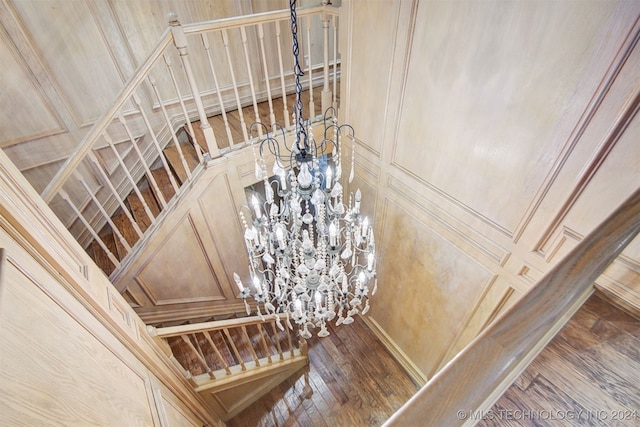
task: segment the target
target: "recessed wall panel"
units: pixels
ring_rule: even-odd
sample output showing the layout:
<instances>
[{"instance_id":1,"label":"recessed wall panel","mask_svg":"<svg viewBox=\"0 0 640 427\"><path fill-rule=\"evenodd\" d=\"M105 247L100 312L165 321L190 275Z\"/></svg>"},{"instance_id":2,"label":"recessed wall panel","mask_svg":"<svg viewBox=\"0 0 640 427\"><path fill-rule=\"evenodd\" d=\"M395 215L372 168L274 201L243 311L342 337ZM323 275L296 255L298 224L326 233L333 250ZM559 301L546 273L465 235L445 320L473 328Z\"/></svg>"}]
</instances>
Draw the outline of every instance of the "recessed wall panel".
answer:
<instances>
[{"instance_id":1,"label":"recessed wall panel","mask_svg":"<svg viewBox=\"0 0 640 427\"><path fill-rule=\"evenodd\" d=\"M14 1L13 5L43 64L51 72L51 77L61 91L66 102L70 105L79 124L86 124L96 119L106 111L124 84L107 47L107 42L91 14L86 2L82 1L56 2L36 1L37 2Z\"/></svg>"},{"instance_id":2,"label":"recessed wall panel","mask_svg":"<svg viewBox=\"0 0 640 427\"><path fill-rule=\"evenodd\" d=\"M0 32L0 60L2 64L2 71L0 75L0 87L2 87L2 94L3 104L12 106L9 108L3 108L0 117L0 129L2 129L0 147L16 142L60 132L63 128L52 113L42 94L34 84L25 69L24 65L20 64L8 44L3 32Z\"/></svg>"},{"instance_id":3,"label":"recessed wall panel","mask_svg":"<svg viewBox=\"0 0 640 427\"><path fill-rule=\"evenodd\" d=\"M452 201L486 218L498 228L510 233L514 230L569 137L570 127L557 131L560 123L576 123L584 111L584 104L572 105L574 98L589 99L598 81L591 78L588 85L583 83L596 46L617 6L616 2L600 2L585 4L581 2L494 2L460 1L456 2L420 2L417 13L418 21L413 39L398 133L393 156L394 164L448 196Z\"/></svg>"},{"instance_id":4,"label":"recessed wall panel","mask_svg":"<svg viewBox=\"0 0 640 427\"><path fill-rule=\"evenodd\" d=\"M429 376L433 373L456 337L468 313L476 306L485 286L492 274L403 208L387 200L383 224L384 230L379 240L378 263L378 292L372 299L371 315L418 367Z\"/></svg>"}]
</instances>

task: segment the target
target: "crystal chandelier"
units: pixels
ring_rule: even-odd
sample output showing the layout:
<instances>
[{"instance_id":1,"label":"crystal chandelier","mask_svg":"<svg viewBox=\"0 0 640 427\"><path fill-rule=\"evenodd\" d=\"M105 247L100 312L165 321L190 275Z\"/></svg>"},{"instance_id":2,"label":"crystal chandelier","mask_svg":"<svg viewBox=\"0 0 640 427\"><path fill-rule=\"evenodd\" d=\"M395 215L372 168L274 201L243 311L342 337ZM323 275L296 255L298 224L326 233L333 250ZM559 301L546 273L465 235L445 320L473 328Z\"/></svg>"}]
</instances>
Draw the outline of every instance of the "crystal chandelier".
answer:
<instances>
[{"instance_id":1,"label":"crystal chandelier","mask_svg":"<svg viewBox=\"0 0 640 427\"><path fill-rule=\"evenodd\" d=\"M338 125L335 109L330 108L324 113L322 141L317 143L310 125L303 120L300 77L303 75L299 63L295 0L290 0L296 98L294 107L295 143L288 147L285 138L285 130L276 123L270 131L262 122L251 125L252 134L257 130L262 135L254 145L256 176L264 185L264 196L252 194L248 208L250 221L240 212L249 259L251 283L245 286L236 272L234 278L249 314L250 308L247 298L255 299L258 316L274 316L279 327L284 328L276 314L285 313L287 325L292 329L291 321L298 325L303 338L311 338L310 328L321 328L317 334L320 338L329 335L325 323L337 317L336 325L352 323L356 314L365 314L369 309L369 296L374 294L377 286L374 237L372 227L360 211L361 193L359 189L345 200L341 183L342 171L341 138L354 136L354 129L348 124ZM265 157L266 151L274 158L273 176L269 178ZM354 177L354 151L352 147L350 184ZM255 146L259 146L259 158L255 152Z\"/></svg>"}]
</instances>

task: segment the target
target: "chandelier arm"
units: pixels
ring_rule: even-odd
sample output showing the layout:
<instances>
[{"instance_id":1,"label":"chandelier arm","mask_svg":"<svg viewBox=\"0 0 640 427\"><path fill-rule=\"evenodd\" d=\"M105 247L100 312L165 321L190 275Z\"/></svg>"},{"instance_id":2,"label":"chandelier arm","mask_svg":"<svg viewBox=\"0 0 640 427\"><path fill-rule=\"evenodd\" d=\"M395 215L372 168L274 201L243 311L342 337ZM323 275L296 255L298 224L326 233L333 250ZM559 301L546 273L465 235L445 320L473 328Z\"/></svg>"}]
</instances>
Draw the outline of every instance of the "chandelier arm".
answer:
<instances>
[{"instance_id":1,"label":"chandelier arm","mask_svg":"<svg viewBox=\"0 0 640 427\"><path fill-rule=\"evenodd\" d=\"M326 128L326 124L327 120L331 119L333 121L334 119L337 120L337 112L336 110L332 105L325 110L323 117L323 120Z\"/></svg>"},{"instance_id":2,"label":"chandelier arm","mask_svg":"<svg viewBox=\"0 0 640 427\"><path fill-rule=\"evenodd\" d=\"M254 129L261 127L265 134L269 135L269 129L264 123L255 121L257 122L250 123L252 124L249 127L249 134L253 140L253 138L254 138L258 139L260 134L258 130L258 135L254 136Z\"/></svg>"},{"instance_id":3,"label":"chandelier arm","mask_svg":"<svg viewBox=\"0 0 640 427\"><path fill-rule=\"evenodd\" d=\"M340 132L342 132L342 128L347 128L351 130L351 137L354 138L355 138L355 131L352 125L348 124L349 123L344 123L344 124L337 126L339 125L336 125L338 128Z\"/></svg>"}]
</instances>

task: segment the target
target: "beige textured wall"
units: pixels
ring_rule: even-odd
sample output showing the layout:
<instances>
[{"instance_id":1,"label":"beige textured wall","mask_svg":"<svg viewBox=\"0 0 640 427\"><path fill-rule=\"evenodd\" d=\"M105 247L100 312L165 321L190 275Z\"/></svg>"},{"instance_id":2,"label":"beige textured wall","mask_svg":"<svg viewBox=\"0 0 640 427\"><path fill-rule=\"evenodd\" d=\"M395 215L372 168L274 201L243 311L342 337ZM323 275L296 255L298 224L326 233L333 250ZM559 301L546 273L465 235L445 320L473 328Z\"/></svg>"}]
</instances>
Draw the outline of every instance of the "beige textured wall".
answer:
<instances>
[{"instance_id":1,"label":"beige textured wall","mask_svg":"<svg viewBox=\"0 0 640 427\"><path fill-rule=\"evenodd\" d=\"M357 183L367 198L365 206L374 215L379 245L379 292L372 302L371 320L426 377L430 377L486 325L523 293L630 193L640 183L640 119L637 115L640 50L633 44L639 30L640 2L474 1L385 1L345 1L341 16L342 23L353 29L349 38L341 39L344 64L342 116L357 129ZM639 241L611 267L608 280L632 291L640 270Z\"/></svg>"}]
</instances>

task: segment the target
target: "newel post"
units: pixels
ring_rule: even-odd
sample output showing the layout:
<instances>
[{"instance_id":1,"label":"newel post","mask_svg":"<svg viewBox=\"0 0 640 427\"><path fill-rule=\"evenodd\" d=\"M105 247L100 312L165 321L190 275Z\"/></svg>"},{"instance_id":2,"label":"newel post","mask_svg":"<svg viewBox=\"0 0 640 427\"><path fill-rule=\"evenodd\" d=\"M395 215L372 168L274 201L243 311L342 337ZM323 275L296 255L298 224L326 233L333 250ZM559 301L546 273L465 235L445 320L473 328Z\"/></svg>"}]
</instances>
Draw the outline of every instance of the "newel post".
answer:
<instances>
[{"instance_id":1,"label":"newel post","mask_svg":"<svg viewBox=\"0 0 640 427\"><path fill-rule=\"evenodd\" d=\"M169 22L175 46L179 53L197 110L200 122L200 126L204 135L209 154L213 159L220 155L213 130L209 124L199 91L189 62L187 48L187 40L183 28L177 18L176 13L169 13Z\"/></svg>"},{"instance_id":2,"label":"newel post","mask_svg":"<svg viewBox=\"0 0 640 427\"><path fill-rule=\"evenodd\" d=\"M329 25L330 19L329 15L326 11L322 13L321 21L322 19L323 37L323 51L324 55L323 68L323 88L321 94L321 108L324 113L328 108L332 106L332 94L330 89L329 74Z\"/></svg>"}]
</instances>

